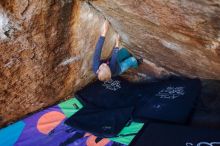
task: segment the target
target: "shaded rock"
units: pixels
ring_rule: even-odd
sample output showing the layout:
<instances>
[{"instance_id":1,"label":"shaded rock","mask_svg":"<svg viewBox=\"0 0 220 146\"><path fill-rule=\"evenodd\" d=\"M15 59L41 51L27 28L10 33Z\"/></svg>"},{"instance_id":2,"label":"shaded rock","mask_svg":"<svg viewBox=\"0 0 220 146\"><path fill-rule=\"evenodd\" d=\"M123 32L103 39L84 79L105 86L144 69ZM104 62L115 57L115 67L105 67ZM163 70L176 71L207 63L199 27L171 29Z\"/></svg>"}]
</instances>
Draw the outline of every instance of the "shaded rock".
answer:
<instances>
[{"instance_id":1,"label":"shaded rock","mask_svg":"<svg viewBox=\"0 0 220 146\"><path fill-rule=\"evenodd\" d=\"M219 91L220 87L220 81L214 80L202 80L202 90L201 95L198 100L198 102L192 115L192 120L191 118L190 123L192 126L201 127L206 127L211 128L220 129L220 124L219 126L220 118L220 95Z\"/></svg>"}]
</instances>

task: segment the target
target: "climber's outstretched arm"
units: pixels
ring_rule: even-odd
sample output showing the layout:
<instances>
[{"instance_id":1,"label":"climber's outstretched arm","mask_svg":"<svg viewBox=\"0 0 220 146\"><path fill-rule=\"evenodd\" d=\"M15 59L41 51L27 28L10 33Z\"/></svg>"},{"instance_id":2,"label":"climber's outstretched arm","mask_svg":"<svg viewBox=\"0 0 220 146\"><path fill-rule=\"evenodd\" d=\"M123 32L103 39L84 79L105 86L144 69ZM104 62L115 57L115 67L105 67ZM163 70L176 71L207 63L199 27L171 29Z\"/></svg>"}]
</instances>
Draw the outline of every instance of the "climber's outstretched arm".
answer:
<instances>
[{"instance_id":1,"label":"climber's outstretched arm","mask_svg":"<svg viewBox=\"0 0 220 146\"><path fill-rule=\"evenodd\" d=\"M95 52L93 58L93 69L94 73L96 73L101 63L101 54L103 46L105 40L106 32L107 34L109 24L107 20L104 22L103 28L102 28L103 30L100 37L99 38L98 43L97 41Z\"/></svg>"}]
</instances>

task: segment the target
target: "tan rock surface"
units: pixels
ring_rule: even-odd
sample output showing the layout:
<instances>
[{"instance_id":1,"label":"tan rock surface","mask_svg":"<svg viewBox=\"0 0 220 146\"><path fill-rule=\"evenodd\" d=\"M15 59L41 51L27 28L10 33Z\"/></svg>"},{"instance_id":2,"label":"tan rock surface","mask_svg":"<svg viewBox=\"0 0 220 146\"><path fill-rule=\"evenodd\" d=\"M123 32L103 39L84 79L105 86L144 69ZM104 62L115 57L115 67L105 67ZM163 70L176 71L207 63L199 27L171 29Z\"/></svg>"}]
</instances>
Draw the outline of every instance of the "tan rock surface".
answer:
<instances>
[{"instance_id":1,"label":"tan rock surface","mask_svg":"<svg viewBox=\"0 0 220 146\"><path fill-rule=\"evenodd\" d=\"M85 3L81 4L79 1L57 0L53 1L39 0L4 0L0 2L1 6L0 13L0 95L0 126L8 122L22 117L27 114L54 103L66 97L95 78L91 70L91 58L93 54L95 45L100 33L103 20L102 16L97 14ZM114 41L112 39L105 44L105 48L112 48ZM111 49L105 49L104 53L105 57L110 53ZM114 34L111 29L108 37Z\"/></svg>"}]
</instances>

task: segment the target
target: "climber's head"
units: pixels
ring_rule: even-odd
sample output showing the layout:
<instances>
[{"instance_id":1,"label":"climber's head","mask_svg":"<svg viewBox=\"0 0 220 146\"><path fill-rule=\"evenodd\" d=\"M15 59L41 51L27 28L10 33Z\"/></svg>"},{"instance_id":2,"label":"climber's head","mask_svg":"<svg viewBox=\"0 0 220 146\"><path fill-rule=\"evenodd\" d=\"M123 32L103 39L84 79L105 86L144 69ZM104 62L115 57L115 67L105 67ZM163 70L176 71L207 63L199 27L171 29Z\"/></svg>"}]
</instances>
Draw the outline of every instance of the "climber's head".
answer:
<instances>
[{"instance_id":1,"label":"climber's head","mask_svg":"<svg viewBox=\"0 0 220 146\"><path fill-rule=\"evenodd\" d=\"M98 79L101 81L107 81L111 79L111 71L109 67L106 63L102 63L99 67L98 71L97 69Z\"/></svg>"}]
</instances>

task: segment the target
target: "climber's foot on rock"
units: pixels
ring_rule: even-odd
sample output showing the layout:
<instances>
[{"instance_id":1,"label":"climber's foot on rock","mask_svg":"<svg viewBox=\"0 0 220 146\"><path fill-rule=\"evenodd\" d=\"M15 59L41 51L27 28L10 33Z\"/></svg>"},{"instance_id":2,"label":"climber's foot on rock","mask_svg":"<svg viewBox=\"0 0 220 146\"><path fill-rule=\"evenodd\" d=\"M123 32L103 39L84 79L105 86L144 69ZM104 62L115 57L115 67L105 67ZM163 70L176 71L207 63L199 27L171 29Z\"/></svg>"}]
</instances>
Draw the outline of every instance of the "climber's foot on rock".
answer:
<instances>
[{"instance_id":1,"label":"climber's foot on rock","mask_svg":"<svg viewBox=\"0 0 220 146\"><path fill-rule=\"evenodd\" d=\"M142 64L143 62L143 58L141 57L139 58L137 58L138 65Z\"/></svg>"}]
</instances>

